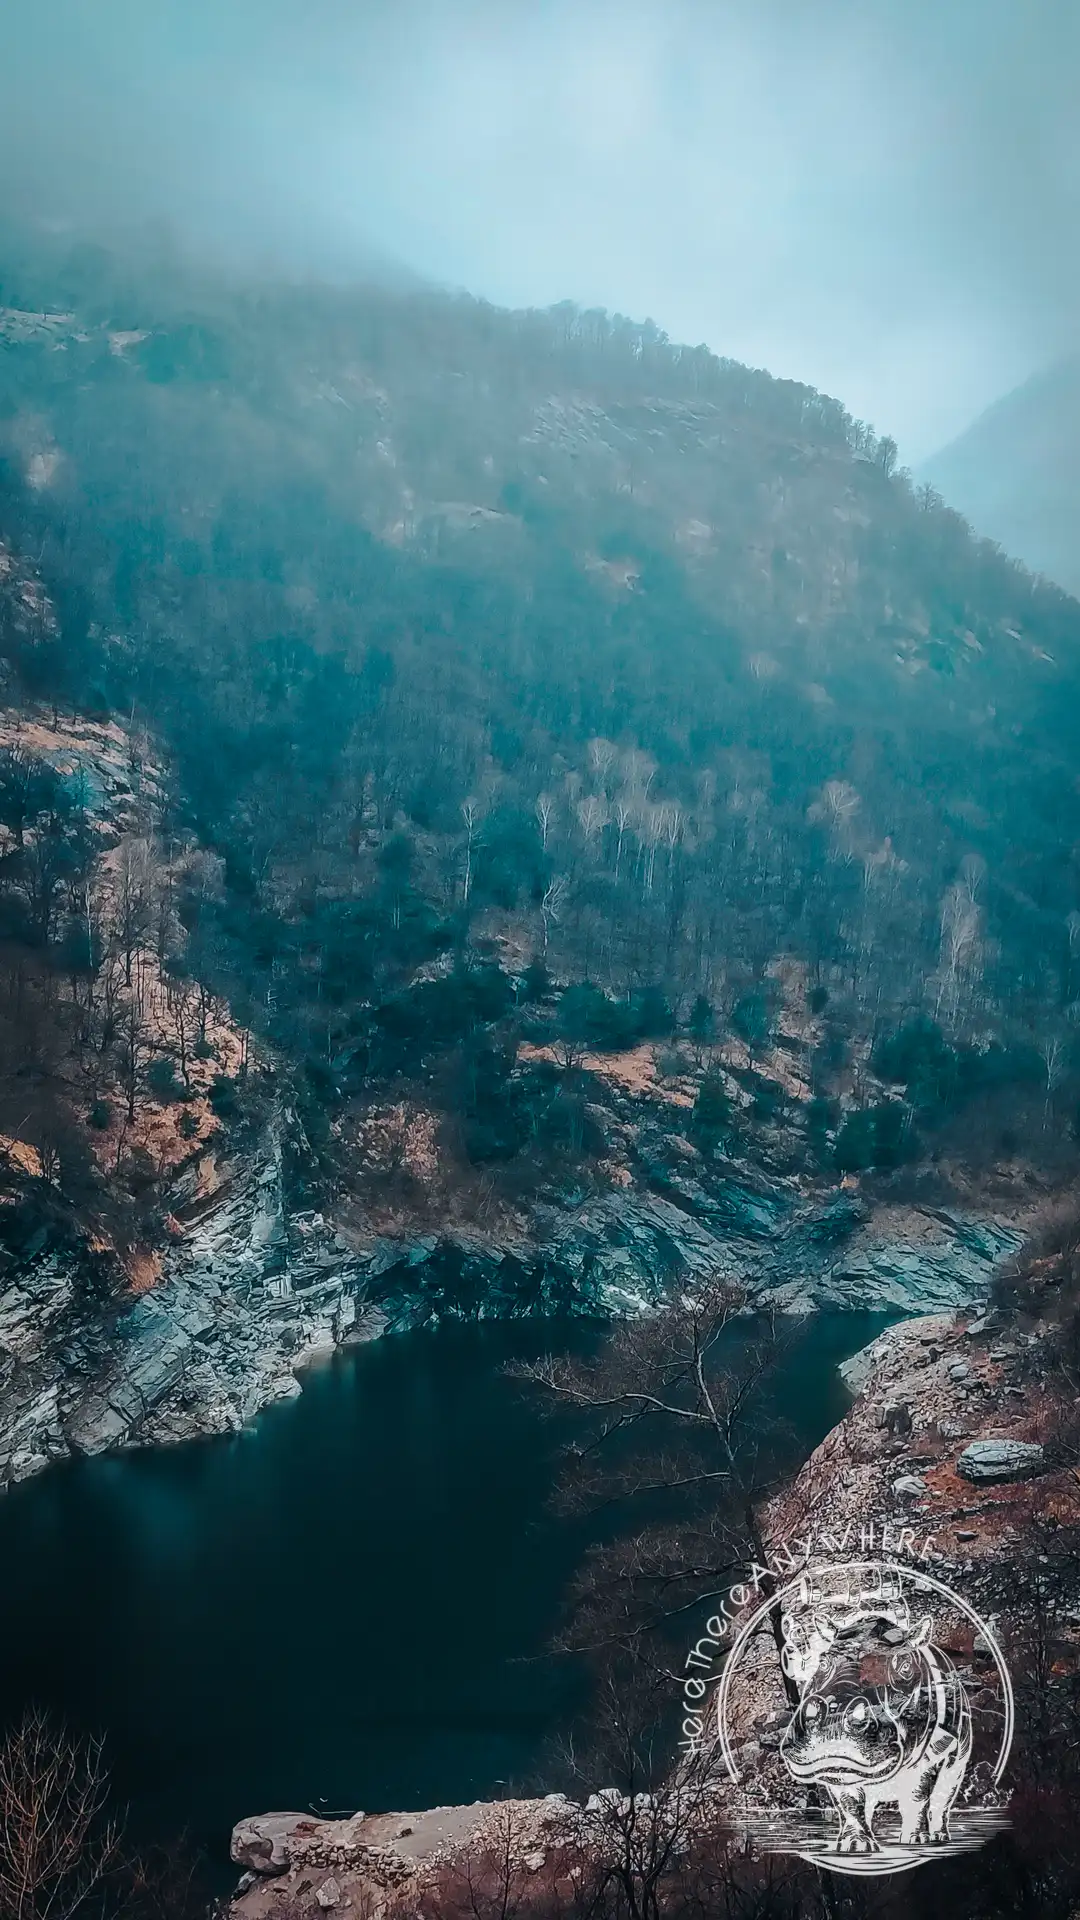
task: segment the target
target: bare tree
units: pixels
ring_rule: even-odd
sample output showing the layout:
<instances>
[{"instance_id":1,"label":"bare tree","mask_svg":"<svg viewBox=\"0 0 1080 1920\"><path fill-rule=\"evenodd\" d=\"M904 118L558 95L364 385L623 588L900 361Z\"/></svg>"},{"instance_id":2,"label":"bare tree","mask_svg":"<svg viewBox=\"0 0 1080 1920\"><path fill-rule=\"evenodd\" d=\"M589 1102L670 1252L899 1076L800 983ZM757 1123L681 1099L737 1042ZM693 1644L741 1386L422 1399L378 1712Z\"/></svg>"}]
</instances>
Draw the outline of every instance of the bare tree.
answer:
<instances>
[{"instance_id":1,"label":"bare tree","mask_svg":"<svg viewBox=\"0 0 1080 1920\"><path fill-rule=\"evenodd\" d=\"M807 818L811 821L821 821L827 826L834 850L842 860L850 860L853 856L854 825L861 808L861 795L848 781L832 780L825 783L808 810Z\"/></svg>"},{"instance_id":2,"label":"bare tree","mask_svg":"<svg viewBox=\"0 0 1080 1920\"><path fill-rule=\"evenodd\" d=\"M190 1092L190 1077L189 1056L191 1047L205 1029L204 1019L199 1010L199 994L192 981L181 968L174 968L165 977L166 1005L176 1045L178 1061L185 1088Z\"/></svg>"},{"instance_id":3,"label":"bare tree","mask_svg":"<svg viewBox=\"0 0 1080 1920\"><path fill-rule=\"evenodd\" d=\"M638 816L640 801L639 796L625 790L618 795L614 804L614 818L617 830L616 855L614 877L618 881L621 865L623 846L626 832Z\"/></svg>"},{"instance_id":4,"label":"bare tree","mask_svg":"<svg viewBox=\"0 0 1080 1920\"><path fill-rule=\"evenodd\" d=\"M645 897L652 896L656 851L661 840L668 831L669 809L661 804L648 806L644 814L645 840L647 849L645 865Z\"/></svg>"},{"instance_id":5,"label":"bare tree","mask_svg":"<svg viewBox=\"0 0 1080 1920\"><path fill-rule=\"evenodd\" d=\"M596 1911L635 1920L654 1920L677 1904L683 1888L687 1857L694 1843L718 1826L717 1791L721 1771L718 1750L705 1750L673 1769L665 1732L665 1711L671 1699L667 1680L638 1664L631 1669L607 1670L590 1703L590 1738L585 1750L566 1742L563 1755L570 1779L588 1795L580 1822L580 1844Z\"/></svg>"},{"instance_id":6,"label":"bare tree","mask_svg":"<svg viewBox=\"0 0 1080 1920\"><path fill-rule=\"evenodd\" d=\"M1048 1120L1055 1091L1065 1077L1068 1057L1064 1039L1058 1033L1050 1033L1043 1036L1039 1048L1045 1071L1045 1116Z\"/></svg>"},{"instance_id":7,"label":"bare tree","mask_svg":"<svg viewBox=\"0 0 1080 1920\"><path fill-rule=\"evenodd\" d=\"M954 1019L957 1014L964 979L974 974L979 962L980 909L966 885L957 882L945 892L941 910L941 947L937 1009L939 1014L945 1005Z\"/></svg>"},{"instance_id":8,"label":"bare tree","mask_svg":"<svg viewBox=\"0 0 1080 1920\"><path fill-rule=\"evenodd\" d=\"M138 995L134 991L129 995L123 1018L120 1066L121 1082L126 1098L126 1115L129 1126L135 1122L140 1069L144 1055L148 1050L148 1043L143 1029Z\"/></svg>"},{"instance_id":9,"label":"bare tree","mask_svg":"<svg viewBox=\"0 0 1080 1920\"><path fill-rule=\"evenodd\" d=\"M657 770L657 762L652 755L641 749L633 748L624 755L622 765L625 784L629 789L640 793L642 800L646 799Z\"/></svg>"},{"instance_id":10,"label":"bare tree","mask_svg":"<svg viewBox=\"0 0 1080 1920\"><path fill-rule=\"evenodd\" d=\"M155 921L155 865L152 847L147 840L127 839L122 844L118 858L113 899L113 935L124 964L125 986L131 987L135 953L149 940Z\"/></svg>"},{"instance_id":11,"label":"bare tree","mask_svg":"<svg viewBox=\"0 0 1080 1920\"><path fill-rule=\"evenodd\" d=\"M535 814L541 831L542 848L546 853L552 822L556 808L556 803L554 798L550 793L544 792L537 797L534 807Z\"/></svg>"},{"instance_id":12,"label":"bare tree","mask_svg":"<svg viewBox=\"0 0 1080 1920\"><path fill-rule=\"evenodd\" d=\"M608 812L603 799L595 795L588 795L577 803L576 812L587 846L602 832L608 821Z\"/></svg>"},{"instance_id":13,"label":"bare tree","mask_svg":"<svg viewBox=\"0 0 1080 1920\"><path fill-rule=\"evenodd\" d=\"M583 1434L569 1450L563 1485L567 1507L624 1516L617 1538L593 1550L586 1563L566 1644L587 1649L620 1649L649 1664L664 1663L664 1647L672 1625L723 1593L750 1557L766 1570L768 1555L761 1514L762 1496L782 1462L779 1424L765 1415L762 1389L783 1348L777 1322L747 1319L745 1293L725 1283L702 1283L672 1274L674 1298L662 1311L618 1326L595 1360L549 1358L516 1371L582 1416ZM767 1595L776 1585L765 1571L759 1590ZM662 1498L664 1519L655 1519L657 1498ZM779 1619L773 1622L779 1653L781 1638Z\"/></svg>"},{"instance_id":14,"label":"bare tree","mask_svg":"<svg viewBox=\"0 0 1080 1920\"><path fill-rule=\"evenodd\" d=\"M481 808L478 800L471 797L462 802L461 811L466 831L465 860L463 879L463 903L467 905L471 895L473 851L481 817Z\"/></svg>"},{"instance_id":15,"label":"bare tree","mask_svg":"<svg viewBox=\"0 0 1080 1920\"><path fill-rule=\"evenodd\" d=\"M119 1861L120 1839L118 1823L105 1817L107 1782L100 1741L79 1737L51 1723L41 1712L29 1711L0 1748L0 1915L3 1920L65 1920L81 1911Z\"/></svg>"},{"instance_id":16,"label":"bare tree","mask_svg":"<svg viewBox=\"0 0 1080 1920\"><path fill-rule=\"evenodd\" d=\"M589 761L602 786L606 783L611 770L618 759L618 750L614 743L604 737L596 737L589 741Z\"/></svg>"},{"instance_id":17,"label":"bare tree","mask_svg":"<svg viewBox=\"0 0 1080 1920\"><path fill-rule=\"evenodd\" d=\"M543 932L542 952L546 956L551 927L559 924L569 889L569 879L567 875L557 874L551 878L545 891L541 905Z\"/></svg>"},{"instance_id":18,"label":"bare tree","mask_svg":"<svg viewBox=\"0 0 1080 1920\"><path fill-rule=\"evenodd\" d=\"M513 1805L502 1805L494 1811L484 1845L467 1845L443 1867L440 1883L421 1900L421 1914L428 1910L443 1920L450 1914L468 1916L470 1920L508 1920L529 1904L530 1875L524 1859L531 1850L525 1825Z\"/></svg>"},{"instance_id":19,"label":"bare tree","mask_svg":"<svg viewBox=\"0 0 1080 1920\"><path fill-rule=\"evenodd\" d=\"M987 875L987 864L984 858L978 854L970 853L963 857L960 864L960 872L961 882L971 903L976 904L982 896Z\"/></svg>"},{"instance_id":20,"label":"bare tree","mask_svg":"<svg viewBox=\"0 0 1080 1920\"><path fill-rule=\"evenodd\" d=\"M889 436L882 436L877 445L876 456L877 463L887 477L891 477L895 470L898 457L898 449L895 441Z\"/></svg>"}]
</instances>

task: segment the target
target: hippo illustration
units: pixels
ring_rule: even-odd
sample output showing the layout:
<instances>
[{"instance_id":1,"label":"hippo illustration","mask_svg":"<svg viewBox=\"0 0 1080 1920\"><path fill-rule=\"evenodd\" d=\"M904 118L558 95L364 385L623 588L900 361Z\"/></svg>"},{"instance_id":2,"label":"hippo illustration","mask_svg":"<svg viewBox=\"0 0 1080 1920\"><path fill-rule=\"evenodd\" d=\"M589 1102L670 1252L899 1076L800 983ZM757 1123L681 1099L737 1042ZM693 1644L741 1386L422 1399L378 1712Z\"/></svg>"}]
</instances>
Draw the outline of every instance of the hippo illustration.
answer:
<instances>
[{"instance_id":1,"label":"hippo illustration","mask_svg":"<svg viewBox=\"0 0 1080 1920\"><path fill-rule=\"evenodd\" d=\"M839 1853L868 1853L880 1850L873 1823L881 1806L894 1805L899 1812L901 1845L943 1844L949 1840L949 1812L963 1783L972 1752L971 1714L965 1688L948 1658L932 1642L932 1621L929 1615L913 1622L905 1600L878 1587L822 1609L819 1594L804 1594L813 1604L808 1620L785 1617L785 1668L798 1680L800 1699L781 1740L780 1755L790 1775L799 1783L824 1788L840 1813Z\"/></svg>"}]
</instances>

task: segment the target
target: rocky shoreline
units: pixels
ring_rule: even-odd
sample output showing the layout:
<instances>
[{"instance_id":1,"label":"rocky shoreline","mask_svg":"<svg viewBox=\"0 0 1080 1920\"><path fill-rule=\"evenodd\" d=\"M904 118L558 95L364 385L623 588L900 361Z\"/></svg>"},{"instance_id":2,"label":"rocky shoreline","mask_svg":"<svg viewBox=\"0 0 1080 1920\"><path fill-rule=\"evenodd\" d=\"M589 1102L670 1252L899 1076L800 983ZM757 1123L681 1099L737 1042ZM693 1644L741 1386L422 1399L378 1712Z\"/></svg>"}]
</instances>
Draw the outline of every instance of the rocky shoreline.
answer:
<instances>
[{"instance_id":1,"label":"rocky shoreline","mask_svg":"<svg viewBox=\"0 0 1080 1920\"><path fill-rule=\"evenodd\" d=\"M874 1211L849 1192L814 1194L792 1177L771 1179L720 1163L705 1181L660 1166L633 1189L537 1202L517 1233L500 1237L456 1230L398 1238L344 1231L320 1212L289 1204L280 1124L248 1159L220 1169L189 1168L171 1195L173 1232L152 1287L102 1308L84 1297L76 1264L52 1252L26 1261L0 1295L0 1484L23 1480L54 1462L124 1446L152 1445L239 1430L269 1403L298 1394L302 1368L343 1344L443 1318L586 1314L607 1317L648 1309L678 1275L723 1276L748 1287L753 1300L795 1314L826 1306L907 1314L957 1309L984 1297L993 1275L1023 1242L1023 1220L930 1208Z\"/></svg>"},{"instance_id":2,"label":"rocky shoreline","mask_svg":"<svg viewBox=\"0 0 1080 1920\"><path fill-rule=\"evenodd\" d=\"M1080 1522L1080 1487L1067 1450L1056 1444L1062 1411L1048 1387L1041 1348L1053 1329L1047 1321L1025 1325L1019 1313L996 1310L918 1318L891 1327L840 1369L857 1394L850 1412L814 1451L790 1487L768 1510L770 1536L786 1538L876 1519L897 1520L928 1543L922 1557L949 1576L991 1588L1036 1513L1054 1527Z\"/></svg>"},{"instance_id":3,"label":"rocky shoreline","mask_svg":"<svg viewBox=\"0 0 1080 1920\"><path fill-rule=\"evenodd\" d=\"M606 1807L600 1795L583 1806L556 1792L540 1798L440 1807L412 1813L357 1814L325 1821L297 1813L266 1814L240 1823L232 1835L231 1858L243 1870L231 1910L238 1920L273 1920L273 1916L310 1904L313 1911L338 1911L377 1916L407 1894L413 1901L437 1878L464 1858L478 1861L495 1854L516 1878L540 1874L550 1860L570 1847L587 1843L591 1829L600 1827Z\"/></svg>"},{"instance_id":4,"label":"rocky shoreline","mask_svg":"<svg viewBox=\"0 0 1080 1920\"><path fill-rule=\"evenodd\" d=\"M1060 1524L1080 1520L1080 1488L1072 1468L1055 1460L1051 1436L1054 1412L1038 1370L1041 1329L1022 1328L1015 1314L969 1311L920 1317L889 1328L842 1368L857 1395L849 1413L812 1454L792 1484L767 1510L767 1535L772 1542L792 1541L825 1525L832 1536L868 1523L915 1530L921 1562L974 1597L996 1618L1008 1561L1035 1512ZM596 1795L583 1805L555 1793L541 1798L322 1820L300 1813L274 1813L242 1820L234 1830L231 1855L242 1876L231 1908L235 1920L266 1920L301 1909L380 1914L407 1894L410 1907L447 1870L480 1871L493 1850L505 1856L526 1885L530 1876L565 1870L565 1849L600 1844L611 1827L612 1796ZM771 1739L763 1718L762 1752Z\"/></svg>"}]
</instances>

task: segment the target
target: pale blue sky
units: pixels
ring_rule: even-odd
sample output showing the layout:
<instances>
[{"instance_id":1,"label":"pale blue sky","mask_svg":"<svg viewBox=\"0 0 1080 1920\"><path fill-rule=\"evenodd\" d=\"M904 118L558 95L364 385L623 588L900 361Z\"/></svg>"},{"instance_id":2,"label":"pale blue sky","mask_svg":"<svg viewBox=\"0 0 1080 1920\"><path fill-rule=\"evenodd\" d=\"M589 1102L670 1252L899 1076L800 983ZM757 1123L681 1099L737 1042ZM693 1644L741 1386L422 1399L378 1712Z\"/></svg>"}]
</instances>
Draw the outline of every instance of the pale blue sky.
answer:
<instances>
[{"instance_id":1,"label":"pale blue sky","mask_svg":"<svg viewBox=\"0 0 1080 1920\"><path fill-rule=\"evenodd\" d=\"M905 457L916 462L958 431L984 404L1074 341L1079 290L1080 9L1073 0L0 0L0 188L8 208L38 208L98 224L158 214L228 251L345 273L370 249L505 304L546 304L566 297L657 320L672 335L816 384L898 438Z\"/></svg>"}]
</instances>

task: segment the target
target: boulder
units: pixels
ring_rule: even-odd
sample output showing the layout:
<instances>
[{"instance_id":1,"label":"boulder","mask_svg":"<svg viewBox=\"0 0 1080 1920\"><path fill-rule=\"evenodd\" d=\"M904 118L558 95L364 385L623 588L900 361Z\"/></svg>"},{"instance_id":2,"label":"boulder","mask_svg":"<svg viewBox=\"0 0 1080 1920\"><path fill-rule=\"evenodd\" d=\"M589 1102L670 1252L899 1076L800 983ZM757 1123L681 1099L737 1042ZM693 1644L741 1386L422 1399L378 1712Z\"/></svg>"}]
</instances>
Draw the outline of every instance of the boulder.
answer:
<instances>
[{"instance_id":1,"label":"boulder","mask_svg":"<svg viewBox=\"0 0 1080 1920\"><path fill-rule=\"evenodd\" d=\"M1039 1474L1044 1468L1044 1451L1041 1445L1007 1438L973 1440L958 1457L957 1472L963 1477L974 1482L994 1482L1018 1480Z\"/></svg>"},{"instance_id":2,"label":"boulder","mask_svg":"<svg viewBox=\"0 0 1080 1920\"><path fill-rule=\"evenodd\" d=\"M902 1476L892 1483L892 1492L894 1496L901 1498L916 1498L927 1491L927 1481L916 1475L910 1474Z\"/></svg>"},{"instance_id":3,"label":"boulder","mask_svg":"<svg viewBox=\"0 0 1080 1920\"><path fill-rule=\"evenodd\" d=\"M233 1830L230 1846L230 1858L236 1864L259 1875L272 1876L286 1872L291 1863L289 1840L297 1825L308 1817L298 1811L267 1814L243 1820Z\"/></svg>"}]
</instances>

